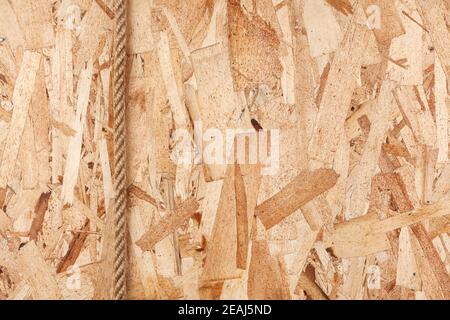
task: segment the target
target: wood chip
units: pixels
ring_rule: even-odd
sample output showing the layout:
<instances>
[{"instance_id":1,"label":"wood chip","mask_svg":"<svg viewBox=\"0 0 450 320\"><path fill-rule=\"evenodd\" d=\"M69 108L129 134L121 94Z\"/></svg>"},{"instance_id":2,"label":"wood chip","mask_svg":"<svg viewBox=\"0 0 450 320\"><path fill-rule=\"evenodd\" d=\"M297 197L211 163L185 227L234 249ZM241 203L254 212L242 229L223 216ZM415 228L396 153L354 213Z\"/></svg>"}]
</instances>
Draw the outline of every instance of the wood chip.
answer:
<instances>
[{"instance_id":1,"label":"wood chip","mask_svg":"<svg viewBox=\"0 0 450 320\"><path fill-rule=\"evenodd\" d=\"M27 46L27 49L37 49L54 45L55 40L54 36L54 32L52 24L51 5L50 1L46 0L38 2L30 0L17 0L12 3L15 12L20 25L24 33Z\"/></svg>"},{"instance_id":2,"label":"wood chip","mask_svg":"<svg viewBox=\"0 0 450 320\"><path fill-rule=\"evenodd\" d=\"M136 244L141 247L142 250L147 251L152 250L156 243L162 240L170 234L174 232L177 228L181 227L184 223L196 213L199 207L198 202L194 199L191 198L180 204L180 206L175 209L173 213L170 213L166 216L154 227L152 227L150 231L144 234L141 239Z\"/></svg>"},{"instance_id":3,"label":"wood chip","mask_svg":"<svg viewBox=\"0 0 450 320\"><path fill-rule=\"evenodd\" d=\"M28 243L20 250L19 257L20 264L25 277L29 283L32 289L32 295L36 300L45 299L54 300L60 298L60 294L54 274L54 271L48 263L44 259L41 252L34 241Z\"/></svg>"},{"instance_id":4,"label":"wood chip","mask_svg":"<svg viewBox=\"0 0 450 320\"><path fill-rule=\"evenodd\" d=\"M41 230L43 225L44 220L46 211L48 210L48 202L52 192L42 193L36 205L35 210L35 216L32 223L29 234L30 240L36 240L38 234Z\"/></svg>"},{"instance_id":5,"label":"wood chip","mask_svg":"<svg viewBox=\"0 0 450 320\"><path fill-rule=\"evenodd\" d=\"M333 187L337 183L338 175L332 170L321 169L314 171L304 171L278 193L255 208L255 214L261 221L267 229L271 228L287 217L299 208L315 198L319 195Z\"/></svg>"},{"instance_id":6,"label":"wood chip","mask_svg":"<svg viewBox=\"0 0 450 320\"><path fill-rule=\"evenodd\" d=\"M34 91L36 76L41 60L41 55L37 53L29 51L25 51L24 55L22 65L18 76L12 99L12 102L14 107L9 130L6 142L6 146L3 152L2 160L0 170L0 186L5 188L14 173L14 168L17 158L28 114L31 98Z\"/></svg>"},{"instance_id":7,"label":"wood chip","mask_svg":"<svg viewBox=\"0 0 450 320\"><path fill-rule=\"evenodd\" d=\"M271 256L267 242L264 240L258 240L253 242L252 247L252 257L249 268L248 291L248 297L252 300L282 300L287 298L283 295L282 282L282 273L276 259Z\"/></svg>"}]
</instances>

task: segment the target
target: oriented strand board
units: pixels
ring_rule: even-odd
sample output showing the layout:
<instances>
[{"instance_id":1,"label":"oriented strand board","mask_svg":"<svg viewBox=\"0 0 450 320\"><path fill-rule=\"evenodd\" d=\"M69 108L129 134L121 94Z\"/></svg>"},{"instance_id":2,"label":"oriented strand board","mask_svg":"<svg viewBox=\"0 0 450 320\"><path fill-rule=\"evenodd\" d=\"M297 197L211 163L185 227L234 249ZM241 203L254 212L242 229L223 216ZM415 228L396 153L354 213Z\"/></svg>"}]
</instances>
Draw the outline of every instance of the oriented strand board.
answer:
<instances>
[{"instance_id":1,"label":"oriented strand board","mask_svg":"<svg viewBox=\"0 0 450 320\"><path fill-rule=\"evenodd\" d=\"M449 53L449 3L444 0L393 1L389 0L129 0L128 4L127 91L127 222L128 232L127 296L131 299L256 299L317 300L450 299L450 272ZM114 261L113 98L113 33L115 14L112 0L0 0L0 299L109 299L112 295Z\"/></svg>"},{"instance_id":2,"label":"oriented strand board","mask_svg":"<svg viewBox=\"0 0 450 320\"><path fill-rule=\"evenodd\" d=\"M1 160L0 165L1 212L0 217L1 284L6 279L13 279L7 287L0 285L0 299L91 299L95 297L111 298L110 292L102 296L99 291L109 289L101 275L112 278L106 257L111 249L101 242L112 243L108 233L112 226L105 228L107 217L111 216L112 182L112 120L110 112L110 93L112 31L109 16L103 12L111 6L111 1L18 1L1 1L0 26L0 37L6 39L0 45L0 82L2 119L0 125Z\"/></svg>"}]
</instances>

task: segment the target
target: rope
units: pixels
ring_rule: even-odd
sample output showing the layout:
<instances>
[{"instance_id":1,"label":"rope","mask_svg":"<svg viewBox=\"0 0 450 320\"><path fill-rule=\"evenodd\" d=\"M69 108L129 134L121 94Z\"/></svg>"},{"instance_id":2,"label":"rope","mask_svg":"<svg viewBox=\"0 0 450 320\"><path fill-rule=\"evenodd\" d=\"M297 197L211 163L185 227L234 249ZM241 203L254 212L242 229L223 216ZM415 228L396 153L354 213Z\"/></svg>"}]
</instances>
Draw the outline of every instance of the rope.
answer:
<instances>
[{"instance_id":1,"label":"rope","mask_svg":"<svg viewBox=\"0 0 450 320\"><path fill-rule=\"evenodd\" d=\"M114 223L115 227L114 260L114 283L113 298L116 300L122 300L126 298L126 269L127 265L126 226L126 183L125 166L126 162L125 129L125 110L126 106L125 102L126 84L125 76L126 58L126 0L114 0L115 27L114 30L114 73L113 77L114 89L113 95L114 99L113 113L114 121L114 184L115 198L114 205L115 219Z\"/></svg>"}]
</instances>

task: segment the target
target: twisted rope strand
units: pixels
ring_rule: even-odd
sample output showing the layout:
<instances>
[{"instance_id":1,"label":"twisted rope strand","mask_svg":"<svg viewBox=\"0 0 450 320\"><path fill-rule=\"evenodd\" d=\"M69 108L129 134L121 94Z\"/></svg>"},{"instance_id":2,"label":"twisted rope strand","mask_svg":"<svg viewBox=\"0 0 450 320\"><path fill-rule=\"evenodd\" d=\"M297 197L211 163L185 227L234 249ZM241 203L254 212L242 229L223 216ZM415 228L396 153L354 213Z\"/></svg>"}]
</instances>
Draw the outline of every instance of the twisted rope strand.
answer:
<instances>
[{"instance_id":1,"label":"twisted rope strand","mask_svg":"<svg viewBox=\"0 0 450 320\"><path fill-rule=\"evenodd\" d=\"M116 300L122 300L126 298L126 269L127 265L126 226L126 194L125 187L126 183L125 124L125 101L126 83L125 78L126 56L126 0L114 0L115 25L114 32L114 73L113 77L114 89L113 95L114 99L113 113L114 119L114 184L115 198L114 205L115 219L114 223L115 227L114 260L114 283L113 298Z\"/></svg>"}]
</instances>

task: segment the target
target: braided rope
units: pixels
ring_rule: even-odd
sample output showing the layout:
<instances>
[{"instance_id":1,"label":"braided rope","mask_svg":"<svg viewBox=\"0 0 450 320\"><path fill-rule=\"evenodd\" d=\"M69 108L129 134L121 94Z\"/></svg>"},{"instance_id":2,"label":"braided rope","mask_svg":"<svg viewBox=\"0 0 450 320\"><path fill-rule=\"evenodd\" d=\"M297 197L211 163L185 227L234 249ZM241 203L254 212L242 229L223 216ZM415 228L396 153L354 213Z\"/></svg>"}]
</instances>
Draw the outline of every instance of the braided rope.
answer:
<instances>
[{"instance_id":1,"label":"braided rope","mask_svg":"<svg viewBox=\"0 0 450 320\"><path fill-rule=\"evenodd\" d=\"M114 30L114 90L113 94L114 98L114 104L113 108L114 118L114 183L115 199L114 203L115 219L115 240L114 247L115 251L114 260L114 283L113 298L116 300L122 300L126 298L126 270L127 264L126 229L126 171L125 166L126 162L125 129L125 101L126 83L125 78L126 56L126 0L114 0L115 27Z\"/></svg>"}]
</instances>

